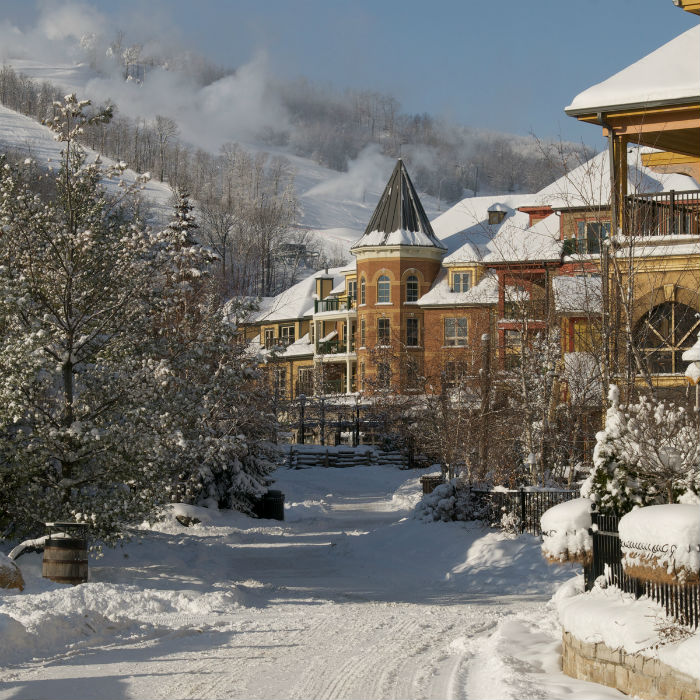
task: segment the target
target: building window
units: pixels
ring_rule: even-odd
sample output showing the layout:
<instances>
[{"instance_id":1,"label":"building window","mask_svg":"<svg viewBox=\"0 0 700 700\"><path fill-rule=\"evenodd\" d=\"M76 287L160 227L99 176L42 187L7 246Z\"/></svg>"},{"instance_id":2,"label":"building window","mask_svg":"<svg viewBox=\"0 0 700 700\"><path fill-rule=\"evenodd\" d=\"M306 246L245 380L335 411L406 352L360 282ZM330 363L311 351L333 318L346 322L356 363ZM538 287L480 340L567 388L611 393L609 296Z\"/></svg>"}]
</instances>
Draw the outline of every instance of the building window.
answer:
<instances>
[{"instance_id":1,"label":"building window","mask_svg":"<svg viewBox=\"0 0 700 700\"><path fill-rule=\"evenodd\" d=\"M366 283L364 277L362 277L360 283L360 304L364 305L365 303L366 305Z\"/></svg>"},{"instance_id":2,"label":"building window","mask_svg":"<svg viewBox=\"0 0 700 700\"><path fill-rule=\"evenodd\" d=\"M402 370L403 372L403 382L404 386L407 391L422 391L424 388L424 380L420 358L415 355L410 355L404 359Z\"/></svg>"},{"instance_id":3,"label":"building window","mask_svg":"<svg viewBox=\"0 0 700 700\"><path fill-rule=\"evenodd\" d=\"M360 321L360 346L365 348L366 344L366 321L363 317Z\"/></svg>"},{"instance_id":4,"label":"building window","mask_svg":"<svg viewBox=\"0 0 700 700\"><path fill-rule=\"evenodd\" d=\"M390 321L387 317L378 319L377 332L377 341L378 345L386 346L390 344Z\"/></svg>"},{"instance_id":5,"label":"building window","mask_svg":"<svg viewBox=\"0 0 700 700\"><path fill-rule=\"evenodd\" d=\"M452 292L464 292L468 291L471 287L471 273L467 272L460 273L453 273L453 279Z\"/></svg>"},{"instance_id":6,"label":"building window","mask_svg":"<svg viewBox=\"0 0 700 700\"><path fill-rule=\"evenodd\" d=\"M601 249L601 242L609 237L611 228L610 222L588 222L580 219L577 223L576 239L573 252L581 254L599 254ZM565 254L570 251L564 250Z\"/></svg>"},{"instance_id":7,"label":"building window","mask_svg":"<svg viewBox=\"0 0 700 700\"><path fill-rule=\"evenodd\" d=\"M377 362L377 383L379 389L389 389L391 384L391 377L392 375L390 362L386 361Z\"/></svg>"},{"instance_id":8,"label":"building window","mask_svg":"<svg viewBox=\"0 0 700 700\"><path fill-rule=\"evenodd\" d=\"M363 362L361 363L360 364L360 390L364 390L365 388L365 363Z\"/></svg>"},{"instance_id":9,"label":"building window","mask_svg":"<svg viewBox=\"0 0 700 700\"><path fill-rule=\"evenodd\" d=\"M264 330L264 348L269 349L273 347L275 343L274 333L274 329L268 328Z\"/></svg>"},{"instance_id":10,"label":"building window","mask_svg":"<svg viewBox=\"0 0 700 700\"><path fill-rule=\"evenodd\" d=\"M456 318L444 318L444 346L465 346L467 343L467 317L458 317Z\"/></svg>"},{"instance_id":11,"label":"building window","mask_svg":"<svg viewBox=\"0 0 700 700\"><path fill-rule=\"evenodd\" d=\"M287 326L280 326L280 335L281 341L283 345L289 345L295 342L295 325L291 325Z\"/></svg>"},{"instance_id":12,"label":"building window","mask_svg":"<svg viewBox=\"0 0 700 700\"><path fill-rule=\"evenodd\" d=\"M377 285L377 303L390 303L390 281L388 276L383 275L378 278Z\"/></svg>"},{"instance_id":13,"label":"building window","mask_svg":"<svg viewBox=\"0 0 700 700\"><path fill-rule=\"evenodd\" d=\"M408 318L406 321L406 345L410 347L417 347L419 344L419 320L416 318Z\"/></svg>"},{"instance_id":14,"label":"building window","mask_svg":"<svg viewBox=\"0 0 700 700\"><path fill-rule=\"evenodd\" d=\"M458 367L457 362L451 361L446 362L441 376L443 387L448 388L454 387L457 382L458 374Z\"/></svg>"},{"instance_id":15,"label":"building window","mask_svg":"<svg viewBox=\"0 0 700 700\"><path fill-rule=\"evenodd\" d=\"M418 300L419 292L419 288L418 277L412 275L407 278L406 283L406 302L415 302Z\"/></svg>"},{"instance_id":16,"label":"building window","mask_svg":"<svg viewBox=\"0 0 700 700\"><path fill-rule=\"evenodd\" d=\"M357 296L357 280L349 280L347 287L348 293L348 297L352 300L356 300Z\"/></svg>"},{"instance_id":17,"label":"building window","mask_svg":"<svg viewBox=\"0 0 700 700\"><path fill-rule=\"evenodd\" d=\"M694 309L682 303L669 301L654 307L641 318L635 327L634 336L636 342L643 352L650 372L657 374L679 373L684 371L688 364L682 360L682 354L694 344L700 324Z\"/></svg>"},{"instance_id":18,"label":"building window","mask_svg":"<svg viewBox=\"0 0 700 700\"><path fill-rule=\"evenodd\" d=\"M274 394L277 399L286 399L287 395L287 373L285 368L276 368L274 372Z\"/></svg>"},{"instance_id":19,"label":"building window","mask_svg":"<svg viewBox=\"0 0 700 700\"><path fill-rule=\"evenodd\" d=\"M315 322L312 321L309 326L309 337L310 343L314 344L315 336Z\"/></svg>"},{"instance_id":20,"label":"building window","mask_svg":"<svg viewBox=\"0 0 700 700\"><path fill-rule=\"evenodd\" d=\"M297 389L296 394L314 395L314 384L313 367L303 367L298 369L297 380Z\"/></svg>"}]
</instances>

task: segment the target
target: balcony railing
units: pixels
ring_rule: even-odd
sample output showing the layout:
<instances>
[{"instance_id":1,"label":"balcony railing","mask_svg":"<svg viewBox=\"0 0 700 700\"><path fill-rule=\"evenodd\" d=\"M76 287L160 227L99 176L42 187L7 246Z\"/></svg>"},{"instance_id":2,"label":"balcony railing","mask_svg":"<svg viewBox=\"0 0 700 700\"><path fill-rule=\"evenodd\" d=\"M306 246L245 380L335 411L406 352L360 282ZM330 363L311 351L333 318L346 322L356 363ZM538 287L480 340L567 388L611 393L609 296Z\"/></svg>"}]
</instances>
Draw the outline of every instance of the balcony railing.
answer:
<instances>
[{"instance_id":1,"label":"balcony railing","mask_svg":"<svg viewBox=\"0 0 700 700\"><path fill-rule=\"evenodd\" d=\"M293 337L284 336L280 337L266 337L264 340L264 345L265 349L270 350L274 348L285 348L289 345L294 343L295 339Z\"/></svg>"},{"instance_id":2,"label":"balcony railing","mask_svg":"<svg viewBox=\"0 0 700 700\"><path fill-rule=\"evenodd\" d=\"M624 206L625 235L638 236L700 235L700 191L676 191L672 190L668 192L652 193L642 193L625 197Z\"/></svg>"},{"instance_id":3,"label":"balcony railing","mask_svg":"<svg viewBox=\"0 0 700 700\"><path fill-rule=\"evenodd\" d=\"M503 318L516 320L527 319L531 320L536 319L547 319L547 311L546 302L539 300L531 300L520 302L505 302Z\"/></svg>"},{"instance_id":4,"label":"balcony railing","mask_svg":"<svg viewBox=\"0 0 700 700\"><path fill-rule=\"evenodd\" d=\"M353 296L347 296L343 297L337 297L320 300L315 300L314 305L314 313L320 313L334 311L345 311L355 308L355 300Z\"/></svg>"},{"instance_id":5,"label":"balcony railing","mask_svg":"<svg viewBox=\"0 0 700 700\"><path fill-rule=\"evenodd\" d=\"M318 347L317 354L325 355L326 354L339 354L347 352L347 346L344 340L333 339L327 341L319 342ZM351 339L350 346L350 352L353 352L355 348L354 339Z\"/></svg>"}]
</instances>

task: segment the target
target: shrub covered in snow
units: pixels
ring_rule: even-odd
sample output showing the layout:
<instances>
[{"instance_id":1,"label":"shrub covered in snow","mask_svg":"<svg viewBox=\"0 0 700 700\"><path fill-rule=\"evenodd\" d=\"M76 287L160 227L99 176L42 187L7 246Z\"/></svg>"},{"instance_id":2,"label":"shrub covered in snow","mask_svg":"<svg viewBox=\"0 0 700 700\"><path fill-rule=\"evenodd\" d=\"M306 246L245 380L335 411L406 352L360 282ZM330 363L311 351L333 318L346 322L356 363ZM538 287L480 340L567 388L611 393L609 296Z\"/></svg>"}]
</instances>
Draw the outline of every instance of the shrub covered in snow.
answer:
<instances>
[{"instance_id":1,"label":"shrub covered in snow","mask_svg":"<svg viewBox=\"0 0 700 700\"><path fill-rule=\"evenodd\" d=\"M609 398L611 405L607 411L605 429L597 434L593 458L593 467L581 490L581 495L594 501L601 512L625 514L635 507L675 501L687 490L697 494L700 489L700 441L698 437L697 419L682 408L672 404L656 403L645 397L623 410L620 405L618 388L611 384Z\"/></svg>"},{"instance_id":2,"label":"shrub covered in snow","mask_svg":"<svg viewBox=\"0 0 700 700\"><path fill-rule=\"evenodd\" d=\"M542 546L542 554L551 562L584 562L592 555L592 538L588 531L591 526L591 512L592 500L585 498L578 498L558 504L547 510L540 518L543 539Z\"/></svg>"},{"instance_id":3,"label":"shrub covered in snow","mask_svg":"<svg viewBox=\"0 0 700 700\"><path fill-rule=\"evenodd\" d=\"M697 505L675 504L668 504L636 509L622 517L619 522L619 529L625 572L635 577L660 583L697 583L700 579L700 509Z\"/></svg>"},{"instance_id":4,"label":"shrub covered in snow","mask_svg":"<svg viewBox=\"0 0 700 700\"><path fill-rule=\"evenodd\" d=\"M444 521L459 520L464 521L472 519L474 514L473 504L469 490L460 484L456 478L449 482L439 485L429 494L424 495L422 499L416 506L414 512L414 517L427 521Z\"/></svg>"}]
</instances>

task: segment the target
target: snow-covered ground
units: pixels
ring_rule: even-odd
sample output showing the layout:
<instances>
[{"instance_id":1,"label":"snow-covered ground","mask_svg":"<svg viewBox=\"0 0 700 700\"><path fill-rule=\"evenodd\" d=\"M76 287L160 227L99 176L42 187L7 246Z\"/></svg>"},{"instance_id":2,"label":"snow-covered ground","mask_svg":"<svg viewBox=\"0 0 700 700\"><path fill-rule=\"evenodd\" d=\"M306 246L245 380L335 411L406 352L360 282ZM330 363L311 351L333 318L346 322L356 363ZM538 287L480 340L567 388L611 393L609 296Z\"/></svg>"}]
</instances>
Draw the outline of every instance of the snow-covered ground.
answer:
<instances>
[{"instance_id":1,"label":"snow-covered ground","mask_svg":"<svg viewBox=\"0 0 700 700\"><path fill-rule=\"evenodd\" d=\"M286 493L286 521L259 521L237 514L194 509L202 523L185 529L171 517L122 549L112 551L90 564L90 582L73 588L40 579L40 554L28 554L18 560L28 585L23 593L0 590L0 698L620 698L618 691L568 678L559 671L560 630L550 598L556 587L577 572L573 566L547 567L540 554L536 537L511 538L471 523L425 523L409 517L419 494L421 472L404 472L391 468L361 467L345 469L278 470L275 485Z\"/></svg>"}]
</instances>

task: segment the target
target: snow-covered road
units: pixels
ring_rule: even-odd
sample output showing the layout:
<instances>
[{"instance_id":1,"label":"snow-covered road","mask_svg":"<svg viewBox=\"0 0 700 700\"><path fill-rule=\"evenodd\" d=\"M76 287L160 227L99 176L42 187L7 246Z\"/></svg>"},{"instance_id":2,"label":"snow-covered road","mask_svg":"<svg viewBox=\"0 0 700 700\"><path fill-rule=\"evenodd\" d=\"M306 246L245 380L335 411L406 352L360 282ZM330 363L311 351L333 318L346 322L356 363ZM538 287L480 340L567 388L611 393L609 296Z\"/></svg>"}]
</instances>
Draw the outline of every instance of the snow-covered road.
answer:
<instances>
[{"instance_id":1,"label":"snow-covered road","mask_svg":"<svg viewBox=\"0 0 700 700\"><path fill-rule=\"evenodd\" d=\"M385 468L279 470L275 487L286 492L286 522L253 520L239 515L196 509L203 523L185 529L171 517L142 538L91 563L91 582L74 588L41 580L39 554L19 559L29 585L23 594L0 592L0 698L621 698L617 691L567 678L558 669L559 630L548 601L557 585L575 571L545 566L535 537L512 538L466 523L425 523L409 517L419 494L418 473Z\"/></svg>"}]
</instances>

